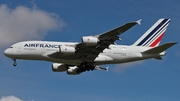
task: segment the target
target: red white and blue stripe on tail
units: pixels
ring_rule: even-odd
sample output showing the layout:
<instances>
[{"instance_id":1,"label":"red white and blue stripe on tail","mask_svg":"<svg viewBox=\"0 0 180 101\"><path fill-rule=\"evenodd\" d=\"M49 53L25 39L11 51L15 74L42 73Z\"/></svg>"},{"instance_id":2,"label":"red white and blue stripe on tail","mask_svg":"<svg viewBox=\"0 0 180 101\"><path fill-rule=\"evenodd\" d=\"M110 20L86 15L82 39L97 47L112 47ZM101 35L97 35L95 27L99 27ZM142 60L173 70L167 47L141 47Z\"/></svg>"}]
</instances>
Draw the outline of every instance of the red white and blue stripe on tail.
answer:
<instances>
[{"instance_id":1,"label":"red white and blue stripe on tail","mask_svg":"<svg viewBox=\"0 0 180 101\"><path fill-rule=\"evenodd\" d=\"M132 45L140 46L149 47L154 47L158 46L166 30L168 25L169 25L170 21L170 19L160 18L162 19L160 19L148 30Z\"/></svg>"}]
</instances>

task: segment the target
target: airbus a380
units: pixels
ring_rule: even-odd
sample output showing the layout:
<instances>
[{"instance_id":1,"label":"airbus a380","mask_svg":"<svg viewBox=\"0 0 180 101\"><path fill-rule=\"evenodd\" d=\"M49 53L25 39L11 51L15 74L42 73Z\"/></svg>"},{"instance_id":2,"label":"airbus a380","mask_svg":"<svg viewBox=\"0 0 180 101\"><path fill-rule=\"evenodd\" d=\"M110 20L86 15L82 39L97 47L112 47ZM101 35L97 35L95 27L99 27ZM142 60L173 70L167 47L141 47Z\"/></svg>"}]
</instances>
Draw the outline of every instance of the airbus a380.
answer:
<instances>
[{"instance_id":1,"label":"airbus a380","mask_svg":"<svg viewBox=\"0 0 180 101\"><path fill-rule=\"evenodd\" d=\"M121 26L102 34L97 35L93 36L82 36L82 42L78 43L68 42L62 42L40 41L27 41L19 42L14 44L4 51L4 55L14 60L13 66L17 66L16 59L35 60L40 60L53 62L52 66L52 70L56 72L62 72L66 71L68 74L73 75L80 74L83 72L93 70L108 70L108 68L104 68L99 66L105 64L116 64L129 62L136 61L153 58L160 60L163 59L160 57L166 55L165 50L176 44L178 42L172 42L166 43L162 45L159 45L164 34L170 22L170 19L161 18L148 30L133 44L129 46L125 45L116 45L115 42L117 40L121 40L119 36L120 35L135 25L140 24L141 20L136 21L127 23Z\"/></svg>"}]
</instances>

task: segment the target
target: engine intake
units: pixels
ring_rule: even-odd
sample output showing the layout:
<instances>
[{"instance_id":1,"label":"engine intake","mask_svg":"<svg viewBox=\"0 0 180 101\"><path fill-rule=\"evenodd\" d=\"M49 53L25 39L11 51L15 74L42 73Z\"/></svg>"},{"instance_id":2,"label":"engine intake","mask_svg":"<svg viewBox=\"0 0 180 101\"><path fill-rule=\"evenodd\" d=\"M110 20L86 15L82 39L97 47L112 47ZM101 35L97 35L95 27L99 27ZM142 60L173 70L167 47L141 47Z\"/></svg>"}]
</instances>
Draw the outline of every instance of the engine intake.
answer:
<instances>
[{"instance_id":1,"label":"engine intake","mask_svg":"<svg viewBox=\"0 0 180 101\"><path fill-rule=\"evenodd\" d=\"M83 37L82 38L82 43L87 46L94 46L98 44L99 40L98 38L91 36L85 36Z\"/></svg>"},{"instance_id":2,"label":"engine intake","mask_svg":"<svg viewBox=\"0 0 180 101\"><path fill-rule=\"evenodd\" d=\"M80 74L78 71L79 68L76 66L70 66L69 68L68 66L67 73L67 74L71 75L75 75Z\"/></svg>"},{"instance_id":3,"label":"engine intake","mask_svg":"<svg viewBox=\"0 0 180 101\"><path fill-rule=\"evenodd\" d=\"M66 71L67 67L68 66L63 64L57 63L53 63L52 66L52 71L57 72L62 72Z\"/></svg>"}]
</instances>

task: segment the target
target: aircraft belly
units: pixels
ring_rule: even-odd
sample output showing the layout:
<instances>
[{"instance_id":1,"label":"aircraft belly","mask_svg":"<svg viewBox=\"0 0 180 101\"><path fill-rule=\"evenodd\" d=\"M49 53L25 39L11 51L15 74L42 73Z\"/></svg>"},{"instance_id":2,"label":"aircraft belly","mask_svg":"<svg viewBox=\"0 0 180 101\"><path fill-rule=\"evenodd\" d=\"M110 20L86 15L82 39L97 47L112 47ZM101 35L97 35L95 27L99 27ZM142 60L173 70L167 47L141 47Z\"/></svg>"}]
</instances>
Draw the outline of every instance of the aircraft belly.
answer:
<instances>
[{"instance_id":1,"label":"aircraft belly","mask_svg":"<svg viewBox=\"0 0 180 101\"><path fill-rule=\"evenodd\" d=\"M82 61L83 60L77 59L70 60L64 59L59 59L51 58L47 58L43 60L55 63L61 63L71 65L79 65Z\"/></svg>"},{"instance_id":2,"label":"aircraft belly","mask_svg":"<svg viewBox=\"0 0 180 101\"><path fill-rule=\"evenodd\" d=\"M108 61L107 59L106 64L115 64L129 62L140 60L141 60L143 56L142 55L141 53L136 53L126 52L128 53L114 54L110 57L114 60L112 61Z\"/></svg>"},{"instance_id":3,"label":"aircraft belly","mask_svg":"<svg viewBox=\"0 0 180 101\"><path fill-rule=\"evenodd\" d=\"M95 60L95 62L100 62L113 61L113 58L110 57L105 55L99 55Z\"/></svg>"}]
</instances>

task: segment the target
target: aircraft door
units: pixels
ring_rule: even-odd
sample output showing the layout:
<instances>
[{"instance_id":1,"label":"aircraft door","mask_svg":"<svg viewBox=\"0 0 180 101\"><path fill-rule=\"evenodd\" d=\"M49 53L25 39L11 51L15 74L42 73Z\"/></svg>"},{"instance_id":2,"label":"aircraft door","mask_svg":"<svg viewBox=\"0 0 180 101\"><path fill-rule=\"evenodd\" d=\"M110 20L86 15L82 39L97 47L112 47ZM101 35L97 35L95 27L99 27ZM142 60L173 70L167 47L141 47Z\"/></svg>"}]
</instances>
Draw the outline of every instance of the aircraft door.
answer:
<instances>
[{"instance_id":1,"label":"aircraft door","mask_svg":"<svg viewBox=\"0 0 180 101\"><path fill-rule=\"evenodd\" d=\"M41 53L44 54L46 50L45 48L41 47Z\"/></svg>"},{"instance_id":2,"label":"aircraft door","mask_svg":"<svg viewBox=\"0 0 180 101\"><path fill-rule=\"evenodd\" d=\"M131 53L129 51L128 53L128 57L131 57Z\"/></svg>"},{"instance_id":3,"label":"aircraft door","mask_svg":"<svg viewBox=\"0 0 180 101\"><path fill-rule=\"evenodd\" d=\"M15 47L17 48L17 52L21 52L21 47Z\"/></svg>"}]
</instances>

